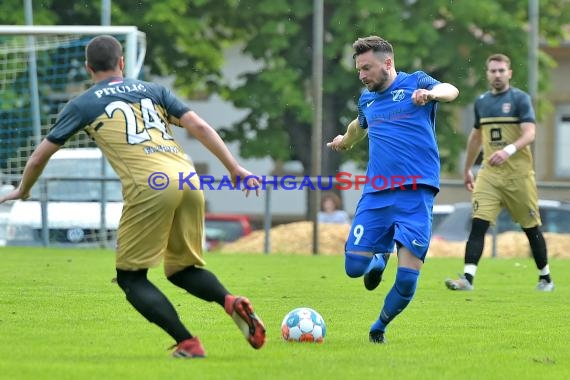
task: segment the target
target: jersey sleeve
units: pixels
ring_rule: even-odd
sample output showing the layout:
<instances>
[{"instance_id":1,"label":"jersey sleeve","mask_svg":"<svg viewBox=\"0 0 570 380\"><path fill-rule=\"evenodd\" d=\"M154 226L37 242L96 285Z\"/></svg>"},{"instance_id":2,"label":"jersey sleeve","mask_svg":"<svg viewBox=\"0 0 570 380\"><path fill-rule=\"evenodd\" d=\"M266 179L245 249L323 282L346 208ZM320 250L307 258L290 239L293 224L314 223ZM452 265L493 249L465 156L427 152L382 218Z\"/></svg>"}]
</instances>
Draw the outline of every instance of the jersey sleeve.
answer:
<instances>
[{"instance_id":1,"label":"jersey sleeve","mask_svg":"<svg viewBox=\"0 0 570 380\"><path fill-rule=\"evenodd\" d=\"M87 124L83 118L83 114L73 102L69 102L60 113L51 129L46 137L47 140L58 145L63 145L73 135L84 128Z\"/></svg>"},{"instance_id":2,"label":"jersey sleeve","mask_svg":"<svg viewBox=\"0 0 570 380\"><path fill-rule=\"evenodd\" d=\"M179 126L179 119L187 112L191 111L191 109L173 94L170 90L162 86L162 100L164 104L165 109L168 115L168 121L173 124Z\"/></svg>"},{"instance_id":3,"label":"jersey sleeve","mask_svg":"<svg viewBox=\"0 0 570 380\"><path fill-rule=\"evenodd\" d=\"M367 129L368 127L367 121L365 116L359 103L358 108L358 119L359 125L361 129Z\"/></svg>"},{"instance_id":4,"label":"jersey sleeve","mask_svg":"<svg viewBox=\"0 0 570 380\"><path fill-rule=\"evenodd\" d=\"M535 123L535 114L530 95L527 94L521 91L517 91L517 97L516 101L519 114L519 119L521 123L528 122Z\"/></svg>"},{"instance_id":5,"label":"jersey sleeve","mask_svg":"<svg viewBox=\"0 0 570 380\"><path fill-rule=\"evenodd\" d=\"M479 97L475 102L474 107L474 126L472 126L476 129L479 129L480 127L480 116L478 108Z\"/></svg>"},{"instance_id":6,"label":"jersey sleeve","mask_svg":"<svg viewBox=\"0 0 570 380\"><path fill-rule=\"evenodd\" d=\"M418 82L418 88L421 89L425 89L430 90L436 85L441 83L441 82L435 79L426 73L422 71L418 71L414 74L417 76Z\"/></svg>"}]
</instances>

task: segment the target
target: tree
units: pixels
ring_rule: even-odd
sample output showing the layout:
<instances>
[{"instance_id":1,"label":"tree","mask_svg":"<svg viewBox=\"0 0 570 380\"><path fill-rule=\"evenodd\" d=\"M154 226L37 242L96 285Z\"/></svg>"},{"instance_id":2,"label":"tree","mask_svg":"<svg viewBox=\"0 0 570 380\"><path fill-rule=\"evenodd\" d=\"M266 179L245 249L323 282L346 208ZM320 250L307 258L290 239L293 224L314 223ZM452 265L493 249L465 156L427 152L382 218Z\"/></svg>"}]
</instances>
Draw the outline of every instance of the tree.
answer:
<instances>
[{"instance_id":1,"label":"tree","mask_svg":"<svg viewBox=\"0 0 570 380\"><path fill-rule=\"evenodd\" d=\"M146 59L151 75L174 75L176 92L188 96L216 90L238 107L250 110L244 119L220 131L227 140L240 140L242 157L271 157L276 160L301 160L307 174L310 166L312 110L311 88L312 2L305 0L175 0L149 1L113 0L112 5L112 24L117 25L135 25L147 34L148 48ZM355 115L355 104L362 86L358 83L350 50L351 43L359 36L377 34L389 39L395 47L397 69L405 71L424 70L438 79L455 84L462 91L455 105L441 105L437 126L443 171L453 171L459 153L464 147L464 137L454 115L458 105L467 105L486 86L482 68L487 55L499 51L510 55L515 66L513 84L525 89L527 72L527 2L518 0L457 1L441 0L386 0L381 2L368 0L325 0L324 132L324 142L344 131L346 125ZM100 2L70 2L66 0L45 0L34 7L34 21L38 24L83 25L98 24L100 20ZM223 82L221 71L223 63L223 51L229 43L243 42L243 51L264 65L259 72L244 74L242 84L233 88ZM570 24L569 0L542 0L540 6L542 40L554 44L561 40L564 25ZM346 156L332 153L323 148L323 175L337 171L341 159L356 158L364 162L367 154L366 143ZM0 6L0 23L24 24L24 11L13 12L22 5L21 0L4 0ZM548 56L541 54L541 89L547 85Z\"/></svg>"},{"instance_id":2,"label":"tree","mask_svg":"<svg viewBox=\"0 0 570 380\"><path fill-rule=\"evenodd\" d=\"M223 16L224 10L232 8L223 6L224 0L211 1L189 0L138 1L114 0L112 4L112 24L117 25L135 25L146 33L148 42L144 74L149 73L161 76L172 76L175 80L176 91L183 96L188 96L198 93L208 93L221 76L221 67L223 63L223 51L228 39L224 36L229 33L223 24L213 22L211 18L217 16ZM0 126L5 129L0 135L1 141L8 140L12 143L0 149L0 168L5 169L10 158L23 147L28 147L32 132L31 128L14 128L10 120L17 120L17 114L30 114L30 97L27 88L27 74L25 70L19 70L20 87L17 94L11 96L4 87ZM101 19L101 1L82 1L47 0L35 3L33 9L33 22L37 25L98 25ZM25 17L22 0L5 0L0 5L0 23L11 25L23 25ZM46 109L52 108L48 97L40 93L42 123L49 124ZM40 92L52 93L56 90L48 85L40 86ZM83 62L79 60L78 71L86 75L83 69ZM38 72L38 81L42 83L42 73ZM41 52L36 59L41 60ZM48 64L39 67L52 67ZM6 57L10 54L9 48Z\"/></svg>"},{"instance_id":3,"label":"tree","mask_svg":"<svg viewBox=\"0 0 570 380\"><path fill-rule=\"evenodd\" d=\"M516 0L499 0L480 2L439 0L427 1L407 0L387 0L382 2L329 0L325 2L325 31L324 120L323 143L344 132L346 124L355 117L355 105L361 86L358 82L350 54L350 45L357 37L372 34L384 36L394 44L397 69L405 71L424 70L438 79L455 84L461 91L458 105L470 104L477 93L485 89L484 64L487 55L499 51L510 55L515 65L514 85L526 88L527 36L527 3ZM300 159L307 175L311 166L310 148L312 115L311 84L312 3L304 0L242 0L226 22L245 42L244 52L263 63L263 71L244 74L244 83L236 88L226 88L224 95L238 107L249 109L247 116L237 123L222 130L224 138L241 141L241 154L246 157L270 157L281 160ZM459 154L464 148L464 138L454 116L457 107L443 104L439 114L437 126L443 171L453 171ZM569 22L568 1L541 1L542 36L552 41L561 40L562 26ZM333 174L338 168L340 156L324 149L322 174ZM367 153L366 144L361 144L360 148L347 157L365 160ZM542 66L542 86L547 82L546 67ZM543 63L548 63L546 57L542 56Z\"/></svg>"}]
</instances>

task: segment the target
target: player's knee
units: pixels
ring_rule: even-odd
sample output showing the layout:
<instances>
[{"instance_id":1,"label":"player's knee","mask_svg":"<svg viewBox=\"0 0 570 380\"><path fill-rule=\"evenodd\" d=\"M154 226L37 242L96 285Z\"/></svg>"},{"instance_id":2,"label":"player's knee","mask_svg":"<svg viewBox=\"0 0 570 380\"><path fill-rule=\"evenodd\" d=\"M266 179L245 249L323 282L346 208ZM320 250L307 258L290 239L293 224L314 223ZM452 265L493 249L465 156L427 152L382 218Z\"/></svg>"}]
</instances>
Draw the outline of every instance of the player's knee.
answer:
<instances>
[{"instance_id":1,"label":"player's knee","mask_svg":"<svg viewBox=\"0 0 570 380\"><path fill-rule=\"evenodd\" d=\"M469 236L469 240L483 240L488 229L490 225L490 222L477 218L473 218L472 221L471 231Z\"/></svg>"},{"instance_id":2,"label":"player's knee","mask_svg":"<svg viewBox=\"0 0 570 380\"><path fill-rule=\"evenodd\" d=\"M132 289L135 284L142 279L146 279L147 270L128 271L117 269L117 283L126 293L130 289Z\"/></svg>"},{"instance_id":3,"label":"player's knee","mask_svg":"<svg viewBox=\"0 0 570 380\"><path fill-rule=\"evenodd\" d=\"M523 228L523 230L527 236L537 235L538 234L542 234L542 232L539 226L537 224L536 226L529 228Z\"/></svg>"},{"instance_id":4,"label":"player's knee","mask_svg":"<svg viewBox=\"0 0 570 380\"><path fill-rule=\"evenodd\" d=\"M180 287L184 287L185 279L194 277L196 273L199 273L204 270L204 269L193 266L189 266L181 270L178 268L174 269L165 269L165 273L168 280L173 284Z\"/></svg>"},{"instance_id":5,"label":"player's knee","mask_svg":"<svg viewBox=\"0 0 570 380\"><path fill-rule=\"evenodd\" d=\"M525 233L532 249L533 253L542 250L546 251L546 245L545 241L544 236L539 226L538 225L530 228L524 228L523 230Z\"/></svg>"},{"instance_id":6,"label":"player's knee","mask_svg":"<svg viewBox=\"0 0 570 380\"><path fill-rule=\"evenodd\" d=\"M411 298L415 293L419 276L419 271L414 269L403 267L398 267L396 277L396 286L398 291L402 296Z\"/></svg>"},{"instance_id":7,"label":"player's knee","mask_svg":"<svg viewBox=\"0 0 570 380\"><path fill-rule=\"evenodd\" d=\"M365 272L370 262L371 258L366 256L355 254L346 251L345 256L345 272L349 277L354 278L362 276Z\"/></svg>"}]
</instances>

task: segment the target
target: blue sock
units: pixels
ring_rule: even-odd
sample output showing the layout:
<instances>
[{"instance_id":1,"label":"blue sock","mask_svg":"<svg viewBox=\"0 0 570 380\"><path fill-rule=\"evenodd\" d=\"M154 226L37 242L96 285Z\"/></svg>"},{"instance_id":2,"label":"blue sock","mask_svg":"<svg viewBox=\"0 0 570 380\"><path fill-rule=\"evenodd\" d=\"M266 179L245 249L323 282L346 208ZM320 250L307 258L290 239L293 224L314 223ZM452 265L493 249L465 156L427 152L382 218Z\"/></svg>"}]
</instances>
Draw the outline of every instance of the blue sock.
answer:
<instances>
[{"instance_id":1,"label":"blue sock","mask_svg":"<svg viewBox=\"0 0 570 380\"><path fill-rule=\"evenodd\" d=\"M381 312L378 320L372 325L371 330L385 331L387 325L400 313L405 309L412 299L415 292L420 271L409 268L398 267L395 282L385 299L384 305Z\"/></svg>"}]
</instances>

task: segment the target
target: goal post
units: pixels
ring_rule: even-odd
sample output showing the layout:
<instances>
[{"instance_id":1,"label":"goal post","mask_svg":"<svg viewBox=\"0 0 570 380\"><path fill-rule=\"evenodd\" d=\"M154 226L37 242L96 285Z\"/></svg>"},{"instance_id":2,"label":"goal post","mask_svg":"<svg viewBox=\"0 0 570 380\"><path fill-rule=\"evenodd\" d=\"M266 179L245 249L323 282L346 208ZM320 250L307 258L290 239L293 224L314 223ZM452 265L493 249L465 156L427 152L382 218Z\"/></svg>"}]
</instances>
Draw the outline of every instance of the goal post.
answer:
<instances>
[{"instance_id":1,"label":"goal post","mask_svg":"<svg viewBox=\"0 0 570 380\"><path fill-rule=\"evenodd\" d=\"M116 36L124 36L124 38L119 38L124 45L125 69L125 76L131 78L137 77L141 70L146 52L146 41L145 34L134 26L48 26L36 25L24 26L0 25L0 37L8 35L17 36L74 36L93 36L103 34L108 34Z\"/></svg>"},{"instance_id":2,"label":"goal post","mask_svg":"<svg viewBox=\"0 0 570 380\"><path fill-rule=\"evenodd\" d=\"M146 52L146 35L134 26L88 26L0 25L0 173L4 173L8 177L21 175L24 163L31 152L53 123L57 114L65 103L85 90L92 84L84 67L85 57L85 46L96 35L106 34L115 36L123 45L125 61L125 76L131 78L140 78ZM72 147L92 146L91 141L83 134L78 134L65 146Z\"/></svg>"},{"instance_id":3,"label":"goal post","mask_svg":"<svg viewBox=\"0 0 570 380\"><path fill-rule=\"evenodd\" d=\"M134 26L86 26L0 25L0 185L7 183L17 184L21 178L22 171L31 153L54 122L57 115L68 101L86 90L93 84L85 68L85 48L95 35L112 35L122 43L125 62L124 77L141 79L142 70L146 53L146 36ZM58 214L69 214L69 212L47 212L49 203L73 202L74 198L59 191L49 192L49 185L63 180L51 178L52 182L40 180L37 186L40 190L41 216L36 212L10 212L7 231L17 240L19 231L32 231L35 237L37 225L27 220L25 225L19 225L17 220L10 219L13 214L24 214L36 218L41 217L41 239L44 245L60 241L61 233L68 238L66 242L87 242L98 241L101 246L110 246L115 238L117 218L108 219L107 213L113 211L113 199L106 189L110 184L104 181L110 176L105 160L100 157L100 171L93 169L89 174L85 166L81 168L59 170L58 175L101 175L93 181L81 180L68 186L73 189L80 184L84 185L91 184L91 190L100 189L100 215L98 225L93 227L92 214L82 209L85 217L82 222L91 223L88 227L74 225L62 230L66 222L57 219ZM66 143L66 148L79 148L94 147L93 143L85 133L78 133ZM88 149L81 149L82 164L88 155ZM60 196L57 202L51 202L49 196ZM78 193L89 196L93 193L84 191ZM89 198L89 208L95 200Z\"/></svg>"}]
</instances>

